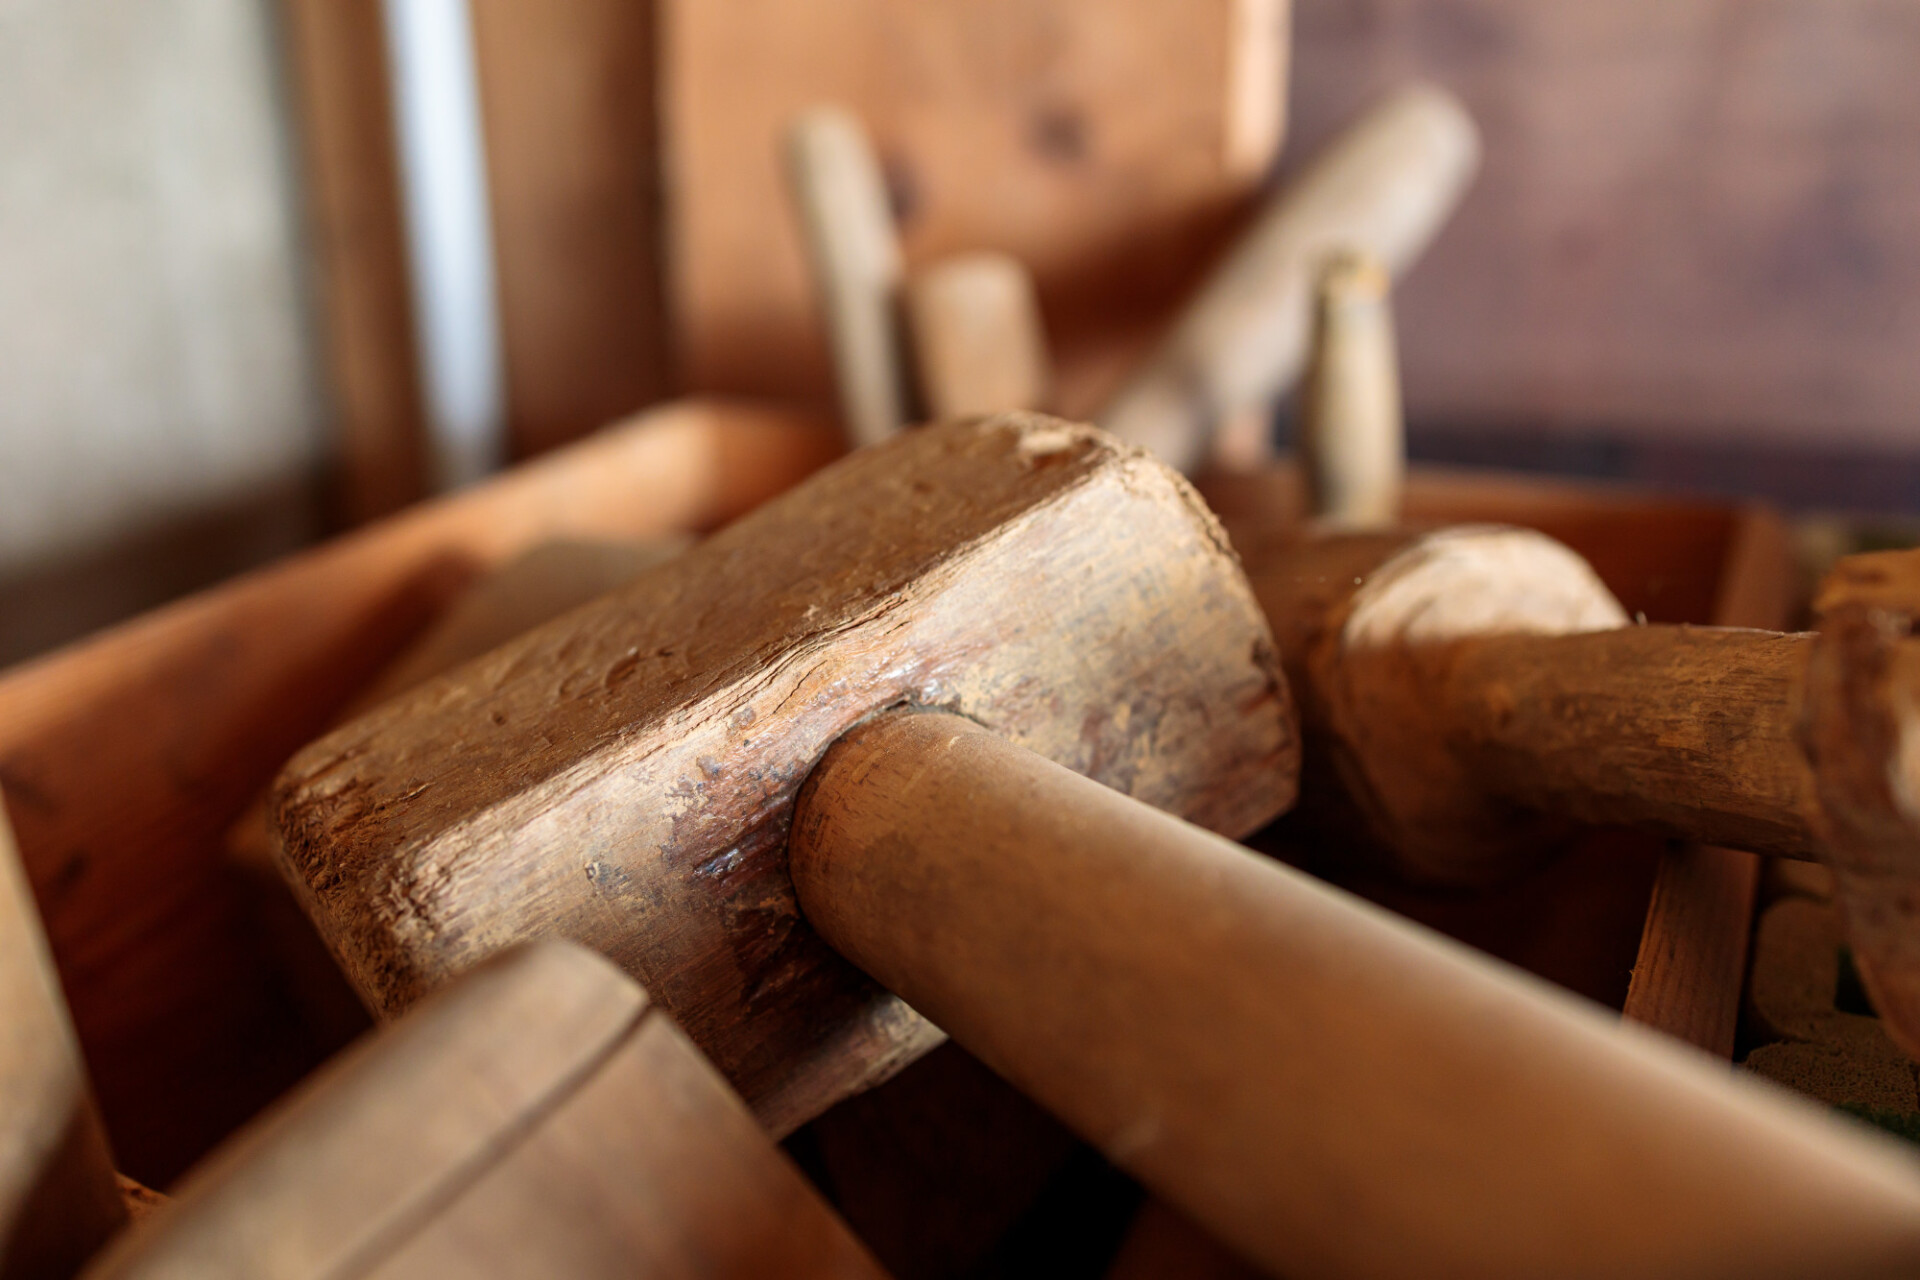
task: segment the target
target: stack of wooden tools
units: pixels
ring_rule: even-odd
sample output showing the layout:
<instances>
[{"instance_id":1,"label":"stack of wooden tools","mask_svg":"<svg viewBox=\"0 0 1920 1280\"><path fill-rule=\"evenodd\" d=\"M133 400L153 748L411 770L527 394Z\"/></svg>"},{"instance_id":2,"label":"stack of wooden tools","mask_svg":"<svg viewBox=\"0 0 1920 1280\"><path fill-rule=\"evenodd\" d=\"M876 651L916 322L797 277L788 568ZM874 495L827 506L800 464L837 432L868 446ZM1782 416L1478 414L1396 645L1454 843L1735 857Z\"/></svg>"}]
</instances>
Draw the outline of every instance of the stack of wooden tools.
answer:
<instances>
[{"instance_id":1,"label":"stack of wooden tools","mask_svg":"<svg viewBox=\"0 0 1920 1280\"><path fill-rule=\"evenodd\" d=\"M1762 926L1859 979L1861 1009L1844 1022L1788 968L1755 972L1756 1073L1804 1086L1841 1047L1889 1081L1862 1104L1920 1111L1907 1054L1920 1051L1920 780L1904 748L1920 721L1920 552L1844 560L1821 590L1812 633L1646 623L1643 574L1597 534L1647 510L1497 492L1405 469L1389 294L1466 190L1478 158L1473 122L1446 93L1419 87L1383 100L1272 198L1089 427L1058 419L1037 289L1019 260L984 248L905 268L880 167L856 117L825 107L794 120L787 165L819 290L851 452L821 471L833 434L800 414L681 407L185 607L48 666L75 699L139 664L173 683L248 662L249 618L300 656L228 694L222 752L268 764L167 785L220 796L197 811L200 889L229 873L270 940L276 996L327 1049L361 1037L158 1196L119 1177L8 827L0 828L0 1276L836 1276L964 1273L881 1245L825 1149L933 1063L985 1063L979 1112L1022 1130L969 1170L977 1182L1088 1150L1142 1187L1087 1268L1130 1276L1884 1276L1920 1271L1920 1163L1909 1148L1674 1041L1730 1055L1759 854L1824 864ZM1442 903L1527 879L1592 827L1638 827L1660 842L1626 895L1649 920L1627 1018L1236 842L1281 849L1329 877L1443 888ZM0 767L33 842L68 823L77 881L119 828L66 817L87 799L1 741ZM1703 536L1715 573L1767 524L1655 510ZM1300 383L1300 466L1267 457L1265 422ZM39 684L0 681L0 725L49 723ZM1777 625L1781 608L1723 580L1716 621ZM316 637L285 605L324 592L353 623ZM1000 1238L1039 1195L969 1220ZM273 733L241 706L305 698ZM1551 919L1580 922L1600 908L1562 892ZM430 594L438 623L389 616ZM57 927L60 885L37 875L43 909Z\"/></svg>"}]
</instances>

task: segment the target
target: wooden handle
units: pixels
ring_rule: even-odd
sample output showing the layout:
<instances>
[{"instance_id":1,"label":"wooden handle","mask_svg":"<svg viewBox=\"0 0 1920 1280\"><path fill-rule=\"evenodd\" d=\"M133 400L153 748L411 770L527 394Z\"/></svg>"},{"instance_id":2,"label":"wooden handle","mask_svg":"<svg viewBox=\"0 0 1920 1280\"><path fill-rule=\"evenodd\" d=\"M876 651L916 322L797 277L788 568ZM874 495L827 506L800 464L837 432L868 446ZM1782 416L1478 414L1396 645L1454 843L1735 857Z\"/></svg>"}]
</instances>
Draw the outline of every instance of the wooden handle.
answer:
<instances>
[{"instance_id":1,"label":"wooden handle","mask_svg":"<svg viewBox=\"0 0 1920 1280\"><path fill-rule=\"evenodd\" d=\"M224 1277L449 1276L880 1276L880 1271L674 1025L605 960L568 944L548 943L520 949L481 966L390 1028L339 1057L299 1092L188 1175L176 1199L115 1245L87 1275L94 1280Z\"/></svg>"},{"instance_id":2,"label":"wooden handle","mask_svg":"<svg viewBox=\"0 0 1920 1280\"><path fill-rule=\"evenodd\" d=\"M788 173L824 312L846 430L854 446L873 444L898 431L905 423L904 376L896 320L902 265L883 177L860 121L844 110L821 106L798 117L787 134Z\"/></svg>"},{"instance_id":3,"label":"wooden handle","mask_svg":"<svg viewBox=\"0 0 1920 1280\"><path fill-rule=\"evenodd\" d=\"M127 1218L30 885L20 865L4 806L0 803L0 1277L10 1280L69 1276Z\"/></svg>"},{"instance_id":4,"label":"wooden handle","mask_svg":"<svg viewBox=\"0 0 1920 1280\"><path fill-rule=\"evenodd\" d=\"M1100 425L1186 471L1199 464L1216 429L1234 411L1269 404L1293 384L1307 359L1313 277L1330 251L1357 248L1399 274L1419 256L1455 207L1478 165L1480 143L1472 120L1454 97L1432 86L1415 86L1388 97L1341 133L1275 198L1181 313L1163 342L1099 415Z\"/></svg>"},{"instance_id":5,"label":"wooden handle","mask_svg":"<svg viewBox=\"0 0 1920 1280\"><path fill-rule=\"evenodd\" d=\"M1812 776L1795 740L1795 723L1811 637L1740 629L1644 626L1569 636L1497 636L1465 641L1430 659L1440 674L1429 692L1453 749L1484 792L1535 810L1594 824L1635 825L1705 843L1802 858L1815 858L1822 846L1811 824Z\"/></svg>"},{"instance_id":6,"label":"wooden handle","mask_svg":"<svg viewBox=\"0 0 1920 1280\"><path fill-rule=\"evenodd\" d=\"M923 407L929 419L936 422L990 413L1045 408L1049 392L1049 361L1037 296L1031 276L1017 259L1002 253L978 252L952 256L914 274L906 284L905 309Z\"/></svg>"},{"instance_id":7,"label":"wooden handle","mask_svg":"<svg viewBox=\"0 0 1920 1280\"><path fill-rule=\"evenodd\" d=\"M1347 252L1334 255L1321 271L1315 303L1313 351L1300 414L1299 443L1312 515L1326 524L1350 528L1385 527L1397 522L1405 473L1405 444L1388 272L1364 253Z\"/></svg>"},{"instance_id":8,"label":"wooden handle","mask_svg":"<svg viewBox=\"0 0 1920 1280\"><path fill-rule=\"evenodd\" d=\"M1886 1275L1920 1266L1920 1173L1905 1152L1765 1087L1731 1079L1696 1057L1490 960L1042 760L955 716L888 715L846 735L813 773L799 801L789 851L806 917L833 945L1182 1210L1261 1265L1296 1276Z\"/></svg>"}]
</instances>

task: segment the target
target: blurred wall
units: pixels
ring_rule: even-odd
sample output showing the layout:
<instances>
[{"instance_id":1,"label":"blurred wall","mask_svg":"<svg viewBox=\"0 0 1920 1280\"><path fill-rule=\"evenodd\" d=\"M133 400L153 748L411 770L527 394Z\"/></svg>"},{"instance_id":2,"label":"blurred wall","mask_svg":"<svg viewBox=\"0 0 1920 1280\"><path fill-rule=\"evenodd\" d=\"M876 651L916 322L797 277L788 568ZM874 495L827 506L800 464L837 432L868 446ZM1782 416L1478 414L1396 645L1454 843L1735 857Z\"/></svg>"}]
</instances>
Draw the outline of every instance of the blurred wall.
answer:
<instances>
[{"instance_id":1,"label":"blurred wall","mask_svg":"<svg viewBox=\"0 0 1920 1280\"><path fill-rule=\"evenodd\" d=\"M17 657L294 545L310 533L321 413L307 339L292 167L268 0L0 0L0 661Z\"/></svg>"},{"instance_id":2,"label":"blurred wall","mask_svg":"<svg viewBox=\"0 0 1920 1280\"><path fill-rule=\"evenodd\" d=\"M1564 435L1598 429L1639 439L1920 454L1920 38L1920 5L1900 0L1296 0L1290 164L1382 88L1421 75L1448 85L1464 97L1486 134L1487 160L1476 189L1398 296L1409 412L1416 429L1511 427Z\"/></svg>"}]
</instances>

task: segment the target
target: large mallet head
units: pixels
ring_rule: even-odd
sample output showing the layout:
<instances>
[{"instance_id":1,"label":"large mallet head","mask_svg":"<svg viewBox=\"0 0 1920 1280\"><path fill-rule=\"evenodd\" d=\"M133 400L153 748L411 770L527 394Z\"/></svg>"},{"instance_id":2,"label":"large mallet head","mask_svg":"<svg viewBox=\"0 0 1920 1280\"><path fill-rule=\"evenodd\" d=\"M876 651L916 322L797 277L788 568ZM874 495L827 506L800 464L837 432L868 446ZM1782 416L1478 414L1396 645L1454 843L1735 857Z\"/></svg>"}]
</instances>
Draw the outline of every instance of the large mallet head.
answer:
<instances>
[{"instance_id":1,"label":"large mallet head","mask_svg":"<svg viewBox=\"0 0 1920 1280\"><path fill-rule=\"evenodd\" d=\"M830 953L798 916L784 854L795 792L830 744L849 727L887 708L918 704L957 712L1056 762L1228 836L1245 835L1291 803L1298 760L1288 695L1266 624L1217 523L1181 478L1160 463L1093 430L1018 414L920 431L854 455L639 582L428 684L305 749L277 783L275 807L284 865L349 977L377 1012L392 1013L494 950L530 937L563 935L610 956L641 981L777 1130L901 1066L936 1033Z\"/></svg>"}]
</instances>

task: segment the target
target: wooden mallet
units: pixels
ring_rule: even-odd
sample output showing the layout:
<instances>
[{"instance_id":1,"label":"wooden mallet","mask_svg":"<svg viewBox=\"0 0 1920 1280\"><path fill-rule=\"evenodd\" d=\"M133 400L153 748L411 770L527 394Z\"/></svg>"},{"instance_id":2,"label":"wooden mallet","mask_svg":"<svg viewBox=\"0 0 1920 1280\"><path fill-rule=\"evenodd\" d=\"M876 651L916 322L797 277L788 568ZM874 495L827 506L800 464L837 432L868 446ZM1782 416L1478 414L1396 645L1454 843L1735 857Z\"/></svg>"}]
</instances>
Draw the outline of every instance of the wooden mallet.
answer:
<instances>
[{"instance_id":1,"label":"wooden mallet","mask_svg":"<svg viewBox=\"0 0 1920 1280\"><path fill-rule=\"evenodd\" d=\"M516 949L485 963L388 1028L363 1039L185 1176L175 1201L121 1237L86 1273L89 1280L332 1280L336 1277L696 1277L881 1277L881 1270L760 1129L718 1075L640 989L605 961L579 948L549 941Z\"/></svg>"},{"instance_id":2,"label":"wooden mallet","mask_svg":"<svg viewBox=\"0 0 1920 1280\"><path fill-rule=\"evenodd\" d=\"M895 1070L939 1038L924 1022L835 957L801 922L784 862L794 795L829 743L855 724L898 707L942 707L991 727L1038 762L1043 756L1228 835L1247 835L1289 804L1297 760L1288 699L1265 623L1213 518L1177 474L1091 430L1033 416L912 432L850 457L634 584L381 707L297 755L276 785L281 854L320 931L375 1014L391 1014L488 953L519 939L559 934L601 949L639 979L780 1133Z\"/></svg>"},{"instance_id":3,"label":"wooden mallet","mask_svg":"<svg viewBox=\"0 0 1920 1280\"><path fill-rule=\"evenodd\" d=\"M431 683L303 752L281 781L277 808L285 855L338 950L378 1005L399 1006L490 951L536 933L587 938L648 981L779 1130L926 1044L923 1013L1194 1219L1263 1265L1295 1275L1682 1275L1714 1267L1849 1274L1920 1260L1920 1182L1909 1159L1531 981L1130 797L1120 788L1226 831L1246 831L1288 798L1294 746L1265 631L1219 531L1175 474L1093 432L1041 418L936 427L857 454L630 589ZM910 1004L884 999L820 945L819 936Z\"/></svg>"},{"instance_id":4,"label":"wooden mallet","mask_svg":"<svg viewBox=\"0 0 1920 1280\"><path fill-rule=\"evenodd\" d=\"M1905 630L1920 603L1920 554L1900 553L1845 562L1821 593L1819 633L1794 635L1714 627L1635 626L1585 562L1561 544L1531 531L1487 526L1416 532L1251 536L1243 548L1251 579L1281 646L1308 740L1308 793L1318 799L1335 783L1375 841L1416 878L1453 883L1486 882L1550 846L1570 822L1636 826L1701 842L1830 863L1870 993L1902 1044L1920 1051L1920 802L1920 783L1900 744L1920 722Z\"/></svg>"}]
</instances>

